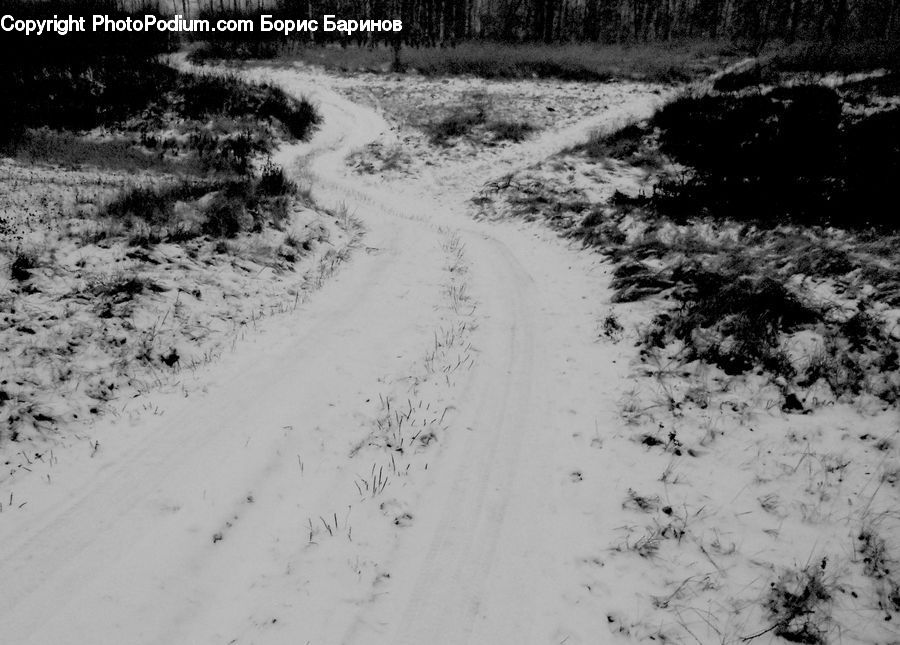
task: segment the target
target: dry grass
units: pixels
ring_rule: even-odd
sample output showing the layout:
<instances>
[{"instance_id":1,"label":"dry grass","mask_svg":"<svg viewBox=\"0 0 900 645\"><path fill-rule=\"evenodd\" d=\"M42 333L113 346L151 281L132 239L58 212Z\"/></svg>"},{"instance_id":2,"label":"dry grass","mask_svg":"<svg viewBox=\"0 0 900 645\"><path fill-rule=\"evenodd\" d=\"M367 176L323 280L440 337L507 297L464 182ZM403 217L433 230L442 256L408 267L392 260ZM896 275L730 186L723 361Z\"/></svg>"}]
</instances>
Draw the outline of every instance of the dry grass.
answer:
<instances>
[{"instance_id":1,"label":"dry grass","mask_svg":"<svg viewBox=\"0 0 900 645\"><path fill-rule=\"evenodd\" d=\"M766 159L789 139L807 146L782 160L782 178L816 176L816 109L839 119L848 92L840 88L782 93L774 111L751 92L747 103L728 97L729 109L708 112L713 126L685 117L680 125L684 149L659 150L666 134L657 119L590 141L551 160L489 184L475 202L482 214L539 219L601 252L612 263L613 304L599 315L599 335L614 336L625 319L624 340L642 347L632 373L634 386L620 397L618 431L604 437L604 450L619 449L659 481L636 472L619 483L626 510L653 523L631 528L606 566L630 566L667 591L653 607L641 606L638 619L669 634L667 642L766 642L772 638L814 645L834 641L887 642L900 608L900 587L896 575L897 440L891 433L900 386L897 302L899 285L896 225L881 218L882 229L867 230L850 221L845 229L805 225L805 218L740 221L728 207L709 214L694 208L676 217L659 208L653 192L660 175L684 184L697 175L686 161L694 161L714 183L725 171L755 182L774 169ZM857 146L852 155L880 149L851 127L838 132L838 148ZM874 128L886 142L894 142L889 130ZM853 124L866 120L848 108ZM844 189L844 182L833 181L830 190ZM858 203L854 215L870 215ZM842 169L840 158L827 171Z\"/></svg>"},{"instance_id":2,"label":"dry grass","mask_svg":"<svg viewBox=\"0 0 900 645\"><path fill-rule=\"evenodd\" d=\"M734 48L726 43L703 41L664 44L616 45L578 44L550 45L531 44L513 45L498 43L465 43L449 48L404 48L401 52L402 69L430 76L446 76L469 75L488 79L555 78L566 80L600 82L616 79L631 79L679 83L703 76L720 67L735 56ZM302 48L286 54L287 58L342 71L365 71L380 72L397 71L393 65L393 50L387 47L365 48L323 46Z\"/></svg>"}]
</instances>

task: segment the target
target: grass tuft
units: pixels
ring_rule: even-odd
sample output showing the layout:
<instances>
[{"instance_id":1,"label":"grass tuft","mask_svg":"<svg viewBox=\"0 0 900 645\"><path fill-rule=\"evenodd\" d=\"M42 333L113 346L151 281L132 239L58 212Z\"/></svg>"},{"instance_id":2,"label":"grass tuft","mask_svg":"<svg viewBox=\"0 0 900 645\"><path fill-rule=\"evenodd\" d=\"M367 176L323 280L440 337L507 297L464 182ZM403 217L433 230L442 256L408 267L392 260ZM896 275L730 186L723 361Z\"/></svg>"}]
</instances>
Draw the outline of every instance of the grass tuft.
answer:
<instances>
[{"instance_id":1,"label":"grass tuft","mask_svg":"<svg viewBox=\"0 0 900 645\"><path fill-rule=\"evenodd\" d=\"M487 120L487 105L481 101L474 104L454 106L444 117L425 123L423 128L433 144L438 145L448 145L450 140L468 135L476 126L483 125Z\"/></svg>"},{"instance_id":2,"label":"grass tuft","mask_svg":"<svg viewBox=\"0 0 900 645\"><path fill-rule=\"evenodd\" d=\"M37 268L38 264L37 253L30 251L18 251L10 264L10 277L14 280L21 282L27 281L31 277L31 273L33 269Z\"/></svg>"},{"instance_id":3,"label":"grass tuft","mask_svg":"<svg viewBox=\"0 0 900 645\"><path fill-rule=\"evenodd\" d=\"M490 121L487 125L487 130L493 134L496 141L505 141L520 142L524 140L535 131L535 127L527 122L519 122L507 120Z\"/></svg>"},{"instance_id":4,"label":"grass tuft","mask_svg":"<svg viewBox=\"0 0 900 645\"><path fill-rule=\"evenodd\" d=\"M832 592L825 580L826 559L818 565L812 565L800 570L784 572L771 586L769 594L765 601L774 634L790 642L808 645L825 645L830 619L830 603L832 599Z\"/></svg>"}]
</instances>

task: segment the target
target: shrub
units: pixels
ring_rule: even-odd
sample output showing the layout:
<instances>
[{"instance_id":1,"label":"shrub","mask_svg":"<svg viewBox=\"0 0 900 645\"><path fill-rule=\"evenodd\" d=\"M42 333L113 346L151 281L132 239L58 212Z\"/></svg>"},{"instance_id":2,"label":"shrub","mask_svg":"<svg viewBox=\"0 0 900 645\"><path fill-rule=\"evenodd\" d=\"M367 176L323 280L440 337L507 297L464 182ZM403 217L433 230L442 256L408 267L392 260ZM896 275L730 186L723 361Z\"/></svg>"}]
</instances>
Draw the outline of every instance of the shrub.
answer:
<instances>
[{"instance_id":1,"label":"shrub","mask_svg":"<svg viewBox=\"0 0 900 645\"><path fill-rule=\"evenodd\" d=\"M298 139L305 139L320 119L312 104L304 99L297 99L286 94L281 88L266 83L258 84L245 82L232 75L209 74L189 75L179 75L172 89L172 105L178 113L188 118L201 119L216 115L221 115L234 118L250 116L277 121L282 124L289 134Z\"/></svg>"},{"instance_id":2,"label":"shrub","mask_svg":"<svg viewBox=\"0 0 900 645\"><path fill-rule=\"evenodd\" d=\"M484 124L487 119L487 108L483 103L478 102L473 105L453 107L448 114L437 120L425 124L423 128L435 145L446 145L450 139L467 135L477 126Z\"/></svg>"},{"instance_id":3,"label":"shrub","mask_svg":"<svg viewBox=\"0 0 900 645\"><path fill-rule=\"evenodd\" d=\"M131 299L135 296L143 293L147 284L146 280L136 275L128 276L123 275L106 282L98 283L95 293L96 295L109 297L121 300L126 300Z\"/></svg>"},{"instance_id":4,"label":"shrub","mask_svg":"<svg viewBox=\"0 0 900 645\"><path fill-rule=\"evenodd\" d=\"M681 305L671 313L658 316L651 325L652 333L648 336L655 344L664 345L670 338L683 341L689 359L700 359L716 365L728 374L740 374L760 366L773 373L791 377L795 371L780 348L780 334L820 320L820 313L802 302L780 282L769 276L746 275L734 270L708 270L695 265L677 269L671 279L678 284L675 294Z\"/></svg>"},{"instance_id":5,"label":"shrub","mask_svg":"<svg viewBox=\"0 0 900 645\"><path fill-rule=\"evenodd\" d=\"M177 224L174 220L175 204L179 201L189 201L194 200L216 189L216 184L208 182L186 182L160 187L134 187L125 190L106 205L101 214L119 220L138 220L154 228L171 227Z\"/></svg>"},{"instance_id":6,"label":"shrub","mask_svg":"<svg viewBox=\"0 0 900 645\"><path fill-rule=\"evenodd\" d=\"M100 50L91 56L67 55L62 50L50 58L38 56L35 63L19 51L10 52L0 64L0 82L6 90L4 119L0 120L0 146L7 150L15 148L24 129L45 126L55 129L86 130L102 125L115 126L137 116L147 119L169 112L186 119L205 120L215 116L279 123L290 136L300 139L306 138L320 118L309 101L289 96L279 88L265 84L249 84L232 76L210 75L195 75L179 72L147 56L129 53L130 49L113 47L108 51ZM71 42L72 34L62 37L31 38L30 42ZM142 52L139 43L134 51Z\"/></svg>"},{"instance_id":7,"label":"shrub","mask_svg":"<svg viewBox=\"0 0 900 645\"><path fill-rule=\"evenodd\" d=\"M527 138L536 129L530 123L524 122L498 120L487 123L487 130L493 133L495 140L500 141L507 141L520 142Z\"/></svg>"},{"instance_id":8,"label":"shrub","mask_svg":"<svg viewBox=\"0 0 900 645\"><path fill-rule=\"evenodd\" d=\"M625 159L634 154L641 148L641 140L646 134L646 130L637 124L630 124L610 134L600 131L593 133L587 142L575 147L573 151L582 152L592 159L603 159L608 158Z\"/></svg>"},{"instance_id":9,"label":"shrub","mask_svg":"<svg viewBox=\"0 0 900 645\"><path fill-rule=\"evenodd\" d=\"M203 169L209 172L231 174L246 175L250 173L253 165L253 160L257 155L269 153L271 148L269 140L263 136L250 130L222 136L217 135L207 130L197 130L191 134L188 140L188 147L197 154Z\"/></svg>"},{"instance_id":10,"label":"shrub","mask_svg":"<svg viewBox=\"0 0 900 645\"><path fill-rule=\"evenodd\" d=\"M845 125L840 142L842 156L834 180L834 189L828 191L832 201L830 209L837 214L831 219L840 219L841 223L862 227L897 228L896 220L885 207L885 189L893 185L900 173L900 108L870 115Z\"/></svg>"},{"instance_id":11,"label":"shrub","mask_svg":"<svg viewBox=\"0 0 900 645\"><path fill-rule=\"evenodd\" d=\"M37 255L32 252L23 252L17 252L10 265L10 275L12 279L21 282L28 280L31 276L31 271L37 267Z\"/></svg>"},{"instance_id":12,"label":"shrub","mask_svg":"<svg viewBox=\"0 0 900 645\"><path fill-rule=\"evenodd\" d=\"M896 375L900 365L900 353L897 346L884 329L883 323L864 309L860 310L846 321L831 325L826 334L824 344L810 357L802 378L798 382L799 386L808 387L820 380L824 381L831 389L835 396L840 397L847 395L854 396L867 392L888 402L895 402L900 396L900 384Z\"/></svg>"},{"instance_id":13,"label":"shrub","mask_svg":"<svg viewBox=\"0 0 900 645\"><path fill-rule=\"evenodd\" d=\"M202 226L203 232L213 237L224 238L234 238L241 232L250 228L255 221L248 211L255 210L258 203L251 183L247 181L232 181L225 185L212 199L204 211L205 220Z\"/></svg>"},{"instance_id":14,"label":"shrub","mask_svg":"<svg viewBox=\"0 0 900 645\"><path fill-rule=\"evenodd\" d=\"M246 230L260 230L267 225L282 227L289 217L290 198L296 191L295 185L288 180L282 168L269 162L264 167L259 179L248 176L210 181L186 182L160 187L136 187L125 190L110 202L101 213L106 216L126 222L129 228L136 223L145 225L132 239L132 244L149 245L162 240L177 241L189 239L203 233L220 238L231 238ZM180 221L176 216L177 202L185 202L192 211L203 218L198 227L195 221ZM206 205L199 198L213 194Z\"/></svg>"},{"instance_id":15,"label":"shrub","mask_svg":"<svg viewBox=\"0 0 900 645\"><path fill-rule=\"evenodd\" d=\"M826 339L825 345L810 356L808 363L798 384L802 387L809 387L821 380L827 384L836 397L841 397L848 394L857 395L862 391L866 376L862 366L852 357L841 351L840 343L833 337Z\"/></svg>"},{"instance_id":16,"label":"shrub","mask_svg":"<svg viewBox=\"0 0 900 645\"><path fill-rule=\"evenodd\" d=\"M818 86L801 86L779 89L765 96L731 97L685 97L662 107L653 122L662 129L661 145L664 150L703 173L716 172L728 180L737 177L756 178L769 176L787 179L817 174L831 161L836 149L841 113L840 99L834 90Z\"/></svg>"},{"instance_id":17,"label":"shrub","mask_svg":"<svg viewBox=\"0 0 900 645\"><path fill-rule=\"evenodd\" d=\"M150 225L162 225L170 223L174 210L175 199L166 193L151 188L137 187L123 193L106 207L105 214L118 219L135 218L143 221Z\"/></svg>"},{"instance_id":18,"label":"shrub","mask_svg":"<svg viewBox=\"0 0 900 645\"><path fill-rule=\"evenodd\" d=\"M18 32L5 33L0 40L0 84L4 89L4 115L0 122L0 146L14 146L23 129L35 126L87 128L123 118L141 109L158 91L157 77L163 66L149 62L157 55L173 49L176 44L171 35L155 30L148 32L72 32L65 35L28 36ZM55 15L83 17L89 22L95 13L118 19L155 12L155 8L135 6L134 13L124 12L114 0L53 0L45 2L32 2L28 0L0 0L0 15L12 15L19 19L47 19Z\"/></svg>"},{"instance_id":19,"label":"shrub","mask_svg":"<svg viewBox=\"0 0 900 645\"><path fill-rule=\"evenodd\" d=\"M288 179L282 167L276 165L269 161L263 167L256 189L258 194L265 196L277 196L290 195L295 193L297 189L296 185Z\"/></svg>"},{"instance_id":20,"label":"shrub","mask_svg":"<svg viewBox=\"0 0 900 645\"><path fill-rule=\"evenodd\" d=\"M249 174L252 168L253 157L258 154L268 152L268 146L266 142L255 136L250 132L245 132L234 135L222 137L216 141L215 157L220 165L219 168L223 170L230 170L241 175Z\"/></svg>"},{"instance_id":21,"label":"shrub","mask_svg":"<svg viewBox=\"0 0 900 645\"><path fill-rule=\"evenodd\" d=\"M835 245L826 245L804 244L800 243L792 246L785 245L780 251L790 258L792 254L794 271L808 276L831 277L843 276L857 268L857 264L849 252Z\"/></svg>"},{"instance_id":22,"label":"shrub","mask_svg":"<svg viewBox=\"0 0 900 645\"><path fill-rule=\"evenodd\" d=\"M284 195L268 199L264 203L265 211L268 221L267 223L278 229L282 229L289 219L289 205L290 201L288 196ZM260 220L261 224L266 222Z\"/></svg>"},{"instance_id":23,"label":"shrub","mask_svg":"<svg viewBox=\"0 0 900 645\"><path fill-rule=\"evenodd\" d=\"M834 90L819 86L801 86L777 89L765 95L685 97L665 106L653 121L660 129L661 150L693 169L686 179L660 181L653 195L654 205L663 212L680 219L706 214L716 217L771 223L788 221L849 227L893 227L897 225L879 204L883 191L900 169L900 109L862 117L858 121L844 123L841 100Z\"/></svg>"}]
</instances>

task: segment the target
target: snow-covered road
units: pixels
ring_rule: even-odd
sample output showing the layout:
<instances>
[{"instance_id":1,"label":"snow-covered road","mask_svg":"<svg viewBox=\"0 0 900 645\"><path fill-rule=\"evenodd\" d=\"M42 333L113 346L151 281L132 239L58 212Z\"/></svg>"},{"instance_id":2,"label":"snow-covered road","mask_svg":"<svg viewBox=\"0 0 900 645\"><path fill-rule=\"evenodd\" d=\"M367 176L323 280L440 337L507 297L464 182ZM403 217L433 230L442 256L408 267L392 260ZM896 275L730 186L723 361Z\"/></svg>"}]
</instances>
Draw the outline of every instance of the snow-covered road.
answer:
<instances>
[{"instance_id":1,"label":"snow-covered road","mask_svg":"<svg viewBox=\"0 0 900 645\"><path fill-rule=\"evenodd\" d=\"M596 255L573 250L536 228L471 221L463 204L487 181L585 139L591 130L649 114L659 95L647 93L565 131L547 132L490 160L421 172L419 181L387 186L349 176L343 160L351 150L393 133L380 115L329 90L324 76L296 68L247 70L315 100L325 120L312 142L282 149L276 162L309 172L318 203L355 212L366 224L365 248L298 312L272 319L231 354L208 368L206 390L185 398L176 391L158 395L155 414L109 420L91 432L99 447L85 445L82 457L59 455L46 475L19 483L0 517L0 642L13 644L274 643L599 643L609 634L606 615L574 594L596 548L615 538L596 534L594 517L616 514L621 497L602 494L624 475L623 465L602 449L604 435L617 422L616 403L626 385L626 348L596 342L598 322L608 301L608 274ZM593 591L613 598L627 591L612 575L609 588Z\"/></svg>"}]
</instances>

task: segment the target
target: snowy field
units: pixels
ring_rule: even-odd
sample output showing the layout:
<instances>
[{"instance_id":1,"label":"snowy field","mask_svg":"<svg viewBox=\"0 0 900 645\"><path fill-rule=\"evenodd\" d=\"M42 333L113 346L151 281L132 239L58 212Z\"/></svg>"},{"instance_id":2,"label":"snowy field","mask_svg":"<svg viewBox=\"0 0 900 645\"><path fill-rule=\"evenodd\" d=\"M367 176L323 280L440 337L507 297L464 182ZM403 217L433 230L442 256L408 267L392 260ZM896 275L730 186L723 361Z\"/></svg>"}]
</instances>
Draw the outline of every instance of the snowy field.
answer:
<instances>
[{"instance_id":1,"label":"snowy field","mask_svg":"<svg viewBox=\"0 0 900 645\"><path fill-rule=\"evenodd\" d=\"M587 159L577 148L592 137L645 121L684 88L629 82L497 81L333 74L298 64L246 64L238 73L310 99L323 118L310 141L281 145L271 159L311 191L309 203L292 205L289 229L305 247L299 258L276 266L268 259L285 250L285 236L239 236L225 255L208 244L161 244L139 251L73 235L94 203L127 182L111 171L0 160L0 206L23 243L52 249L53 267L28 267L30 291L0 277L0 299L10 301L0 331L0 422L19 428L0 442L0 642L14 644L387 644L900 642L900 439L896 405L871 393L839 397L819 380L801 393L761 370L735 375L666 346L648 354L642 340L649 322L671 305L664 297L617 302L618 262L558 232L583 224L584 208L558 205L577 199L596 205L648 188L642 166ZM796 285L851 312L864 294L800 276ZM462 111L467 134L433 130L435 119ZM898 309L886 300L875 306L896 344ZM801 331L786 339L799 363L815 336ZM124 299L105 286L138 276L141 286ZM132 367L141 350L165 359L153 369ZM624 223L623 241L643 234L641 222Z\"/></svg>"}]
</instances>

